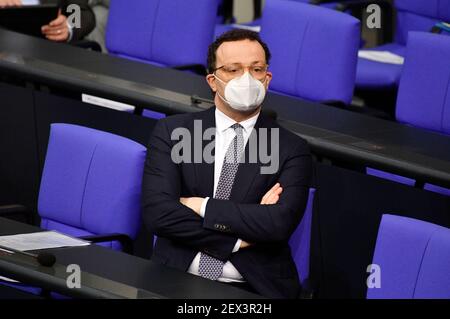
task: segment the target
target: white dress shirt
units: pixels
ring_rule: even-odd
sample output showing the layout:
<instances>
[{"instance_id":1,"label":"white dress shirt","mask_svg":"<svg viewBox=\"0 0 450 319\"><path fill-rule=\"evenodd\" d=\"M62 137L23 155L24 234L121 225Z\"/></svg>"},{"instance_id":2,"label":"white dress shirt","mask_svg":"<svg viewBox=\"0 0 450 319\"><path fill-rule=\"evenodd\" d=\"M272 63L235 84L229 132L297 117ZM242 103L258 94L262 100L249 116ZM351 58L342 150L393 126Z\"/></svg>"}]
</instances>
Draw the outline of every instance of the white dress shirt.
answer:
<instances>
[{"instance_id":1,"label":"white dress shirt","mask_svg":"<svg viewBox=\"0 0 450 319\"><path fill-rule=\"evenodd\" d=\"M235 131L230 127L237 122L235 121L216 108L215 113L216 128L215 145L214 179L214 189L213 194L215 195L221 172L225 155L230 144L236 135ZM225 282L243 282L244 280L242 276L232 264L231 262L227 261L224 265L222 275L218 279L218 281ZM246 120L239 123L243 127L244 149L260 113ZM194 259L187 271L192 274L199 275L199 262L201 253L199 252ZM200 214L203 218L205 215L206 207L209 198L205 198L202 204ZM234 253L238 251L242 241L238 239L234 247L233 252Z\"/></svg>"}]
</instances>

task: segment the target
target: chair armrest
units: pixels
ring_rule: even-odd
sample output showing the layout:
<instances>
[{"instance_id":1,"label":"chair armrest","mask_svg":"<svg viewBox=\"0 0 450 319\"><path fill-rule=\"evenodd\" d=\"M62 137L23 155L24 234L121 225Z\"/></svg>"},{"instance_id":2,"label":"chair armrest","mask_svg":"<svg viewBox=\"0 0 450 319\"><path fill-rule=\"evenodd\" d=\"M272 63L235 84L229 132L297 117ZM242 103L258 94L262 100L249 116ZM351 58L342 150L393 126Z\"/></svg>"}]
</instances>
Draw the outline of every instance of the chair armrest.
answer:
<instances>
[{"instance_id":1,"label":"chair armrest","mask_svg":"<svg viewBox=\"0 0 450 319\"><path fill-rule=\"evenodd\" d=\"M123 234L113 233L113 234L91 235L77 237L80 239L92 242L93 243L99 243L111 241L117 241L121 243L122 247L122 251L126 253L131 254L133 253L133 242L131 238L127 235Z\"/></svg>"},{"instance_id":2,"label":"chair armrest","mask_svg":"<svg viewBox=\"0 0 450 319\"><path fill-rule=\"evenodd\" d=\"M101 52L102 52L102 48L101 48L100 44L95 41L81 40L77 40L79 41L74 41L70 43L71 45L86 49L91 49L92 51Z\"/></svg>"},{"instance_id":3,"label":"chair armrest","mask_svg":"<svg viewBox=\"0 0 450 319\"><path fill-rule=\"evenodd\" d=\"M189 64L187 65L174 66L171 68L178 70L186 70L191 71L199 75L207 76L207 71L205 66L201 64Z\"/></svg>"},{"instance_id":4,"label":"chair armrest","mask_svg":"<svg viewBox=\"0 0 450 319\"><path fill-rule=\"evenodd\" d=\"M439 22L432 27L430 31L432 33L441 34L443 31L446 32L450 33L450 25L449 23Z\"/></svg>"},{"instance_id":5,"label":"chair armrest","mask_svg":"<svg viewBox=\"0 0 450 319\"><path fill-rule=\"evenodd\" d=\"M32 224L33 222L33 218L32 213L26 206L15 204L11 205L8 205L0 206L0 217L22 216L26 218L25 219L28 224Z\"/></svg>"}]
</instances>

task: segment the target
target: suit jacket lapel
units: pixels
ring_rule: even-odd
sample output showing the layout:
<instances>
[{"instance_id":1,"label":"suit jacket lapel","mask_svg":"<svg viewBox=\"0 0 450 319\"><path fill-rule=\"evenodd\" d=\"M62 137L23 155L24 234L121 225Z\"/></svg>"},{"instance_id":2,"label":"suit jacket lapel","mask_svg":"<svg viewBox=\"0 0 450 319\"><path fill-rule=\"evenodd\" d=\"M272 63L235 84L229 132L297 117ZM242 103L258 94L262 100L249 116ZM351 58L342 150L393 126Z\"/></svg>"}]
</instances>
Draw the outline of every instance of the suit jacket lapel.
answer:
<instances>
[{"instance_id":1,"label":"suit jacket lapel","mask_svg":"<svg viewBox=\"0 0 450 319\"><path fill-rule=\"evenodd\" d=\"M237 202L243 202L253 184L254 180L260 172L261 163L258 155L257 158L257 163L250 163L249 150L249 143L252 137L250 137L246 145L245 150L245 162L240 164L235 179L231 193L230 199ZM260 128L267 128L268 130L273 126L270 119L265 116L261 113L254 127L252 134L256 134L256 139L254 140L258 142L258 148L259 146L259 139L258 132ZM268 132L268 137L270 137L270 132ZM269 147L270 149L270 142Z\"/></svg>"},{"instance_id":2,"label":"suit jacket lapel","mask_svg":"<svg viewBox=\"0 0 450 319\"><path fill-rule=\"evenodd\" d=\"M198 196L203 197L213 197L214 177L214 162L210 163L206 163L202 155L201 163L194 164L197 184L196 184ZM205 112L201 112L200 116L195 118L202 121L202 135L206 129L211 128L215 128L215 107L213 107ZM202 153L205 148L211 141L206 140L206 141L201 138ZM194 133L192 128L190 133ZM213 150L213 155L215 153ZM214 142L214 139L211 140Z\"/></svg>"}]
</instances>

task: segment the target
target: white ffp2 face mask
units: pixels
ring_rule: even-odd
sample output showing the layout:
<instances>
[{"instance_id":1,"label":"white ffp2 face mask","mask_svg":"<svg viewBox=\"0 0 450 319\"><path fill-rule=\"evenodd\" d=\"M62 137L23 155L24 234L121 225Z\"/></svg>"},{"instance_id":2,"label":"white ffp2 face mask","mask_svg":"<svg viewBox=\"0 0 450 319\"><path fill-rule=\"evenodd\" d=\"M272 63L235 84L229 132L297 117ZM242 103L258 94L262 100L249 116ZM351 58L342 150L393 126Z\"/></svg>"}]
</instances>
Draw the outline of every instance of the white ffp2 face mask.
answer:
<instances>
[{"instance_id":1,"label":"white ffp2 face mask","mask_svg":"<svg viewBox=\"0 0 450 319\"><path fill-rule=\"evenodd\" d=\"M249 73L250 72L245 72L243 75L237 78L233 79L227 83L223 81L215 75L214 76L220 81L225 84L225 89L224 93L225 97L223 97L218 93L219 97L232 107L234 109L238 111L250 111L255 109L262 104L265 97L266 90L263 84L259 81L253 78Z\"/></svg>"}]
</instances>

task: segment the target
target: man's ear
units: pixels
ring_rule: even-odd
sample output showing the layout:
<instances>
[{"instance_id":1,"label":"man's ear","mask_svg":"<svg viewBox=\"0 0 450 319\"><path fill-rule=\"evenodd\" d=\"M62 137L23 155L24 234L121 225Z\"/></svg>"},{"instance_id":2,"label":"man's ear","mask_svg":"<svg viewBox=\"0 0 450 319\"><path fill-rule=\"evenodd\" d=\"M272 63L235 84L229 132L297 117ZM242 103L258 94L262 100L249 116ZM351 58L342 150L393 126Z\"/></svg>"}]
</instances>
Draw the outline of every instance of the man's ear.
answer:
<instances>
[{"instance_id":1,"label":"man's ear","mask_svg":"<svg viewBox=\"0 0 450 319\"><path fill-rule=\"evenodd\" d=\"M272 79L272 73L268 71L266 75L266 88L267 90Z\"/></svg>"},{"instance_id":2,"label":"man's ear","mask_svg":"<svg viewBox=\"0 0 450 319\"><path fill-rule=\"evenodd\" d=\"M206 77L207 82L213 92L215 92L217 91L216 80L214 75L212 74L208 74Z\"/></svg>"}]
</instances>

